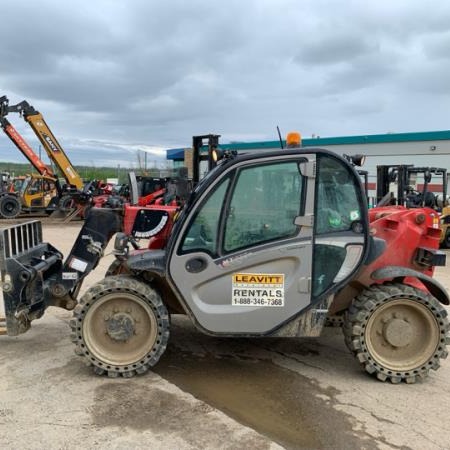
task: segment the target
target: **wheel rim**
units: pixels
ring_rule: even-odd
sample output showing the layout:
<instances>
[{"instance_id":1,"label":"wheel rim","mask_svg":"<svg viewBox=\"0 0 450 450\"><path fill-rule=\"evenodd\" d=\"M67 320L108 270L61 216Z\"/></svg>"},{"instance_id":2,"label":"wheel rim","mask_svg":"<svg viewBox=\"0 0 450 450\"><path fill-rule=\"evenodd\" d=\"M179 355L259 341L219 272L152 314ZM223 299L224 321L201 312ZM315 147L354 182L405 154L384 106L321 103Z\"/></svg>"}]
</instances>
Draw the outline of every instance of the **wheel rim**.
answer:
<instances>
[{"instance_id":1,"label":"wheel rim","mask_svg":"<svg viewBox=\"0 0 450 450\"><path fill-rule=\"evenodd\" d=\"M440 333L439 326L433 314L425 305L409 299L396 299L385 304L376 309L368 320L365 333L366 345L369 354L378 362L391 370L404 372L419 368L426 363L433 355L440 342Z\"/></svg>"},{"instance_id":2,"label":"wheel rim","mask_svg":"<svg viewBox=\"0 0 450 450\"><path fill-rule=\"evenodd\" d=\"M112 366L126 366L143 361L152 349L157 338L157 319L151 306L144 300L130 293L122 292L107 295L92 304L84 319L82 331L85 343L88 350L94 357Z\"/></svg>"}]
</instances>

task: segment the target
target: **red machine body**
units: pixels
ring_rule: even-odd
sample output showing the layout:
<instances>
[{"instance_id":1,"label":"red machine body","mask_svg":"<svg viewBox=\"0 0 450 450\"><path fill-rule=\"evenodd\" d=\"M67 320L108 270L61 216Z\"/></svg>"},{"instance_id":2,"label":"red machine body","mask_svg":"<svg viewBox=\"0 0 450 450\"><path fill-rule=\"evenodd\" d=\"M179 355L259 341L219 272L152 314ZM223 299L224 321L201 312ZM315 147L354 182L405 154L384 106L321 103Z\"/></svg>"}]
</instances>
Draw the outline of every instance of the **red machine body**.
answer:
<instances>
[{"instance_id":1,"label":"red machine body","mask_svg":"<svg viewBox=\"0 0 450 450\"><path fill-rule=\"evenodd\" d=\"M148 249L161 249L165 247L173 226L174 221L179 208L178 206L158 205L152 205L144 207L140 206L133 206L126 204L124 209L123 232L127 235L142 239L148 239Z\"/></svg>"},{"instance_id":2,"label":"red machine body","mask_svg":"<svg viewBox=\"0 0 450 450\"><path fill-rule=\"evenodd\" d=\"M401 206L389 206L385 207L377 207L369 210L369 218L372 236L383 239L386 243L386 248L382 255L366 267L358 276L358 281L368 285L374 281L370 279L370 274L379 268L387 266L396 266L409 267L431 277L434 271L434 266L424 263L418 254L418 249L431 250L437 250L439 246L440 233L438 213L430 208L419 208L411 209ZM405 282L421 289L425 290L424 285L415 278L407 278Z\"/></svg>"}]
</instances>

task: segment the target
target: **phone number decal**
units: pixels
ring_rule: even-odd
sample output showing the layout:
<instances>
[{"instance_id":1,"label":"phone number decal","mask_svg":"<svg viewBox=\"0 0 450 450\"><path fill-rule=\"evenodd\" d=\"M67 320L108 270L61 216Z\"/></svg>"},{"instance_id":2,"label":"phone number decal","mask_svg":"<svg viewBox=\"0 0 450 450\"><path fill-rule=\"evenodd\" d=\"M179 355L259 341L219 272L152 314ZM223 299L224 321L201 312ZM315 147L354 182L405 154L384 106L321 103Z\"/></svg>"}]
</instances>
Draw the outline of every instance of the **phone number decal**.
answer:
<instances>
[{"instance_id":1,"label":"phone number decal","mask_svg":"<svg viewBox=\"0 0 450 450\"><path fill-rule=\"evenodd\" d=\"M239 273L233 274L232 281L232 306L253 306L276 307L284 307L284 274L260 274Z\"/></svg>"}]
</instances>

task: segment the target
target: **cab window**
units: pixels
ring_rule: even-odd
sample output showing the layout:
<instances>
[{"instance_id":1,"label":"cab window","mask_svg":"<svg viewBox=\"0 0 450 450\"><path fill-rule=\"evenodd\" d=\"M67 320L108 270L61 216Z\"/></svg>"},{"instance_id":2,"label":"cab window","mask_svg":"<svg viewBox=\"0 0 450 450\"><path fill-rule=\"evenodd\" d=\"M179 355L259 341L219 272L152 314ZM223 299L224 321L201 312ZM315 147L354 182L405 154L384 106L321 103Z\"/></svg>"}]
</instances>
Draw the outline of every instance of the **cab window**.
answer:
<instances>
[{"instance_id":1,"label":"cab window","mask_svg":"<svg viewBox=\"0 0 450 450\"><path fill-rule=\"evenodd\" d=\"M300 214L303 181L297 162L291 161L282 163L268 164L246 168L239 171L235 187L229 207L225 226L224 245L225 253L267 242L277 239L290 237L296 234L297 228L294 224L294 218Z\"/></svg>"},{"instance_id":2,"label":"cab window","mask_svg":"<svg viewBox=\"0 0 450 450\"><path fill-rule=\"evenodd\" d=\"M362 218L361 206L358 193L359 189L356 184L356 180L347 167L342 164L339 160L329 157L320 157L318 163L319 166L316 195L316 234L324 234L339 231L346 231L350 230L353 222L361 220Z\"/></svg>"},{"instance_id":3,"label":"cab window","mask_svg":"<svg viewBox=\"0 0 450 450\"><path fill-rule=\"evenodd\" d=\"M218 231L220 222L221 212L229 182L227 178L210 194L205 203L198 210L185 235L182 243L181 252L186 253L196 251L204 251L213 255L217 253L218 238Z\"/></svg>"},{"instance_id":4,"label":"cab window","mask_svg":"<svg viewBox=\"0 0 450 450\"><path fill-rule=\"evenodd\" d=\"M37 178L33 178L31 182L28 189L29 194L36 194L42 191L42 180Z\"/></svg>"},{"instance_id":5,"label":"cab window","mask_svg":"<svg viewBox=\"0 0 450 450\"><path fill-rule=\"evenodd\" d=\"M350 235L354 233L352 228L356 222L364 222L363 206L359 184L354 174L347 165L337 158L321 155L317 162L318 167L316 180L315 213L316 238L314 246L313 271L313 295L317 296L333 285L336 276L340 270L347 254L345 246L339 244L337 240L319 239L325 235L341 236Z\"/></svg>"}]
</instances>

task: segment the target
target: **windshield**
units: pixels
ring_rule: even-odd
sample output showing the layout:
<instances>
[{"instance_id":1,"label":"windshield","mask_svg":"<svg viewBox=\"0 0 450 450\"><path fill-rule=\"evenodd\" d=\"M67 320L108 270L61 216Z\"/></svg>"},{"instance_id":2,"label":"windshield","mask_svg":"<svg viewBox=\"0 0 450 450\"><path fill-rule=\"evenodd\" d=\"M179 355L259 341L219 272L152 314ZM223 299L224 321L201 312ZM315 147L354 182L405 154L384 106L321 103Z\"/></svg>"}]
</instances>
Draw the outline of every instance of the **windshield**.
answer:
<instances>
[{"instance_id":1,"label":"windshield","mask_svg":"<svg viewBox=\"0 0 450 450\"><path fill-rule=\"evenodd\" d=\"M203 177L197 184L191 193L189 197L182 207L178 214L176 219L171 233L169 237L168 248L172 240L176 238L178 232L179 224L183 222L183 217L187 214L198 193L207 182L210 178L214 177L216 173L219 166L216 166Z\"/></svg>"},{"instance_id":2,"label":"windshield","mask_svg":"<svg viewBox=\"0 0 450 450\"><path fill-rule=\"evenodd\" d=\"M30 177L27 177L22 183L20 187L20 193L22 196L24 195L27 188L30 183L31 179Z\"/></svg>"},{"instance_id":3,"label":"windshield","mask_svg":"<svg viewBox=\"0 0 450 450\"><path fill-rule=\"evenodd\" d=\"M20 191L23 184L25 180L23 179L16 179L18 180L14 180L13 184L13 188L14 192L18 192Z\"/></svg>"},{"instance_id":4,"label":"windshield","mask_svg":"<svg viewBox=\"0 0 450 450\"><path fill-rule=\"evenodd\" d=\"M218 165L208 172L206 174L197 184L193 191L194 196L198 193L201 188L208 180L214 176L220 166L221 165Z\"/></svg>"}]
</instances>

